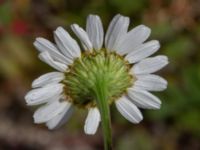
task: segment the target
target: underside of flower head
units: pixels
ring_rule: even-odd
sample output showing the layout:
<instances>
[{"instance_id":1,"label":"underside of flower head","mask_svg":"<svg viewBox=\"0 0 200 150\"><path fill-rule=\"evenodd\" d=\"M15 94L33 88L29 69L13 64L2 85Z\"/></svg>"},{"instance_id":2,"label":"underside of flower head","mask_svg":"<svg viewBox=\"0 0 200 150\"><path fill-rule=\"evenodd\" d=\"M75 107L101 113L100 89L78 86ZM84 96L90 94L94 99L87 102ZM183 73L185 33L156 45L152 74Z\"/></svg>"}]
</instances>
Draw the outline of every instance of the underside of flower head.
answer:
<instances>
[{"instance_id":1,"label":"underside of flower head","mask_svg":"<svg viewBox=\"0 0 200 150\"><path fill-rule=\"evenodd\" d=\"M69 71L65 73L65 78L62 82L65 86L64 94L66 94L73 104L84 107L96 107L96 94L98 87L97 83L104 79L105 83L100 83L107 89L108 93L108 98L109 104L116 100L120 97L126 92L127 88L131 87L134 80L134 78L129 72L131 66L128 62L124 60L124 58L117 54L112 52L107 52L104 48L102 50L88 54L84 52L81 58L75 60L73 64L69 67Z\"/></svg>"},{"instance_id":2,"label":"underside of flower head","mask_svg":"<svg viewBox=\"0 0 200 150\"><path fill-rule=\"evenodd\" d=\"M151 31L147 26L140 25L128 31L129 23L129 18L121 15L116 15L111 22L106 33L104 38L104 30L100 18L96 15L89 15L87 19L86 31L74 23L71 27L76 36L79 38L82 48L80 48L77 42L72 38L70 34L61 27L58 27L54 32L55 44L43 38L37 38L33 45L40 51L39 58L58 71L52 72L41 76L32 82L32 86L34 89L29 92L25 98L28 105L37 105L44 104L34 112L34 119L35 123L46 123L49 129L57 128L64 124L68 119L76 106L88 109L88 115L86 119L84 129L87 134L94 134L98 127L101 117L97 103L97 98L102 86L106 92L107 103L111 104L114 103L119 112L128 120L133 123L139 123L143 118L139 108L154 109L159 109L161 104L160 100L149 91L161 91L167 88L167 81L160 76L151 74L168 65L168 58L162 55L158 56L148 57L153 54L161 47L157 40L153 40L145 42L149 36Z\"/></svg>"}]
</instances>

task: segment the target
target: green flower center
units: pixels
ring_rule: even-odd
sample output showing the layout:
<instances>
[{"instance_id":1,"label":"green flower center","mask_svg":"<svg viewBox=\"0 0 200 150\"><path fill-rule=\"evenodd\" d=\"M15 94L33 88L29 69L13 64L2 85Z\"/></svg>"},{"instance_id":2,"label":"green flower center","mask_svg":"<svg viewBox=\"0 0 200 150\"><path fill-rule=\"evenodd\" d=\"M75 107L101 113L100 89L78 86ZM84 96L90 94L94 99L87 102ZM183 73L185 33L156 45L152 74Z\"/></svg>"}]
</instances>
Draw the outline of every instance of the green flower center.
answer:
<instances>
[{"instance_id":1,"label":"green flower center","mask_svg":"<svg viewBox=\"0 0 200 150\"><path fill-rule=\"evenodd\" d=\"M83 107L87 107L96 106L96 94L101 88L102 85L106 88L107 94L108 103L110 104L125 93L127 88L128 88L132 85L135 78L131 75L129 73L131 66L127 61L125 61L123 57L115 53L111 52L107 52L107 51L103 49L99 51L91 53L83 53L81 58L76 59L73 64L69 67L69 71L65 73L65 79L62 81L65 85L64 92L66 96L67 94L67 99L76 105Z\"/></svg>"}]
</instances>

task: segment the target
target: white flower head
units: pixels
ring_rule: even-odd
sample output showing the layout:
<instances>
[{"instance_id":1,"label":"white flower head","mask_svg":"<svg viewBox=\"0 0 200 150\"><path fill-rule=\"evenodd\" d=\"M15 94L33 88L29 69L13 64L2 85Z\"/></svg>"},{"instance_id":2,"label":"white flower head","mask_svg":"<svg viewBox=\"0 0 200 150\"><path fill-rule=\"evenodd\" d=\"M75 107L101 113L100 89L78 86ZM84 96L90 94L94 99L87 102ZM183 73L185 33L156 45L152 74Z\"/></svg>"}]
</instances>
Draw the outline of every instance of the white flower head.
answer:
<instances>
[{"instance_id":1,"label":"white flower head","mask_svg":"<svg viewBox=\"0 0 200 150\"><path fill-rule=\"evenodd\" d=\"M143 118L139 108L156 109L160 108L161 102L157 97L150 93L152 91L161 91L166 89L167 85L167 81L160 76L152 74L166 66L168 63L168 58L162 55L153 57L148 57L160 49L160 43L156 40L145 42L150 35L151 29L144 25L139 25L128 32L129 22L129 18L119 14L114 17L109 26L104 38L104 31L100 17L96 15L89 15L87 19L86 31L74 23L71 27L76 36L79 38L82 48L78 44L71 36L71 35L60 26L54 32L55 44L43 38L37 38L33 45L40 51L39 58L58 71L51 72L41 76L32 82L32 89L25 97L27 105L43 105L35 111L33 117L35 123L45 123L49 129L54 129L59 127L67 121L71 115L75 107L83 108L88 110L88 115L85 122L84 130L86 134L95 134L101 120L101 115L96 100L98 96L100 87L104 86L109 105L114 103L119 112L128 120L133 123L139 123Z\"/></svg>"}]
</instances>

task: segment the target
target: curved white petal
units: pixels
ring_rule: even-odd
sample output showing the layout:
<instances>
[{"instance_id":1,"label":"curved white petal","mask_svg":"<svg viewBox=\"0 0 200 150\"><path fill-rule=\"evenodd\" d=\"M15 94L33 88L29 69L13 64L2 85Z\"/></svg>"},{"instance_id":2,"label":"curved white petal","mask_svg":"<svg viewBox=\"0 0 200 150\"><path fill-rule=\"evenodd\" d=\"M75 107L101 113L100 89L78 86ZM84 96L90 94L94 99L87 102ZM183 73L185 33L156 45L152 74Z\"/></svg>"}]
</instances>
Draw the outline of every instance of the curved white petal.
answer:
<instances>
[{"instance_id":1,"label":"curved white petal","mask_svg":"<svg viewBox=\"0 0 200 150\"><path fill-rule=\"evenodd\" d=\"M139 123L143 118L143 117L140 111L128 98L129 97L123 96L115 102L117 108L120 113L128 120L133 123Z\"/></svg>"},{"instance_id":2,"label":"curved white petal","mask_svg":"<svg viewBox=\"0 0 200 150\"><path fill-rule=\"evenodd\" d=\"M65 56L70 58L70 59L74 60L74 58L80 57L81 53L81 52L80 48L76 41L72 38L66 30L61 27L58 27L54 32L54 38L57 44L57 45L61 51Z\"/></svg>"},{"instance_id":3,"label":"curved white petal","mask_svg":"<svg viewBox=\"0 0 200 150\"><path fill-rule=\"evenodd\" d=\"M93 46L95 50L100 50L102 47L103 43L104 33L102 23L100 17L96 15L89 15L87 19L86 30L86 31Z\"/></svg>"},{"instance_id":4,"label":"curved white petal","mask_svg":"<svg viewBox=\"0 0 200 150\"><path fill-rule=\"evenodd\" d=\"M139 75L138 74L137 79L134 83L134 87L138 88L139 89L150 91L162 91L166 89L167 87L167 81L161 77L157 75L147 74L149 75Z\"/></svg>"},{"instance_id":5,"label":"curved white petal","mask_svg":"<svg viewBox=\"0 0 200 150\"><path fill-rule=\"evenodd\" d=\"M34 120L34 123L43 123L48 121L53 118L60 113L62 113L64 110L67 104L67 102L65 102L53 101L53 102L45 104L46 105L42 106L36 110L33 116Z\"/></svg>"},{"instance_id":6,"label":"curved white petal","mask_svg":"<svg viewBox=\"0 0 200 150\"><path fill-rule=\"evenodd\" d=\"M73 109L72 103L70 103L66 101L66 105L63 111L51 119L52 120L47 121L46 126L47 124L48 129L56 129L58 128L68 121L68 120L71 116L73 112L74 108Z\"/></svg>"},{"instance_id":7,"label":"curved white petal","mask_svg":"<svg viewBox=\"0 0 200 150\"><path fill-rule=\"evenodd\" d=\"M129 90L128 88L128 95L131 99L138 107L148 109L159 109L161 104L161 102L157 97L150 93L146 91L134 88L130 88Z\"/></svg>"},{"instance_id":8,"label":"curved white petal","mask_svg":"<svg viewBox=\"0 0 200 150\"><path fill-rule=\"evenodd\" d=\"M155 72L161 69L167 65L168 63L168 58L165 56L158 55L160 56L150 57L145 59L136 64L132 67L130 71L131 73L136 75L141 74L147 74Z\"/></svg>"},{"instance_id":9,"label":"curved white petal","mask_svg":"<svg viewBox=\"0 0 200 150\"><path fill-rule=\"evenodd\" d=\"M153 40L148 42L147 42L135 48L133 48L133 51L129 53L128 54L125 58L127 60L131 63L135 63L147 57L148 57L157 51L160 47L159 41L155 40Z\"/></svg>"},{"instance_id":10,"label":"curved white petal","mask_svg":"<svg viewBox=\"0 0 200 150\"><path fill-rule=\"evenodd\" d=\"M109 40L109 39L111 35L112 31L113 33L113 28L118 20L121 16L122 15L118 14L114 16L108 27L105 37L105 45L107 48Z\"/></svg>"},{"instance_id":11,"label":"curved white petal","mask_svg":"<svg viewBox=\"0 0 200 150\"><path fill-rule=\"evenodd\" d=\"M93 46L89 38L87 33L84 31L86 30L84 30L76 24L72 24L74 25L71 25L71 27L73 31L80 40L84 49L88 51L92 51L93 47Z\"/></svg>"},{"instance_id":12,"label":"curved white petal","mask_svg":"<svg viewBox=\"0 0 200 150\"><path fill-rule=\"evenodd\" d=\"M140 25L134 28L126 34L126 36L124 37L122 42L121 42L117 52L122 55L126 54L134 50L134 48L138 46L144 42L150 35L151 31L151 29L144 25Z\"/></svg>"},{"instance_id":13,"label":"curved white petal","mask_svg":"<svg viewBox=\"0 0 200 150\"><path fill-rule=\"evenodd\" d=\"M49 101L53 98L60 97L58 96L62 93L63 89L63 85L61 84L50 84L41 88L34 89L28 92L26 96L25 97L25 98L27 105L36 105L44 103Z\"/></svg>"},{"instance_id":14,"label":"curved white petal","mask_svg":"<svg viewBox=\"0 0 200 150\"><path fill-rule=\"evenodd\" d=\"M40 59L55 69L59 71L64 72L67 70L68 66L59 62L58 62L54 60L53 59L50 54L46 51L41 53L40 52L39 57Z\"/></svg>"},{"instance_id":15,"label":"curved white petal","mask_svg":"<svg viewBox=\"0 0 200 150\"><path fill-rule=\"evenodd\" d=\"M36 38L35 42L33 43L36 48L37 49L41 52L45 52L46 51L57 61L68 65L69 64L73 61L72 60L66 57L62 54L59 51L55 45L49 41L43 38Z\"/></svg>"},{"instance_id":16,"label":"curved white petal","mask_svg":"<svg viewBox=\"0 0 200 150\"><path fill-rule=\"evenodd\" d=\"M42 87L48 84L57 83L58 83L64 79L64 74L60 72L49 72L51 73L47 73L39 77L33 81L32 86L33 88Z\"/></svg>"},{"instance_id":17,"label":"curved white petal","mask_svg":"<svg viewBox=\"0 0 200 150\"><path fill-rule=\"evenodd\" d=\"M105 46L107 50L112 51L118 51L119 47L119 44L120 42L124 37L127 33L128 28L129 24L129 20L130 21L128 17L125 17L118 14L118 15L115 16L111 22L106 33L105 40Z\"/></svg>"},{"instance_id":18,"label":"curved white petal","mask_svg":"<svg viewBox=\"0 0 200 150\"><path fill-rule=\"evenodd\" d=\"M89 135L95 134L99 125L99 123L101 119L99 110L95 107L96 108L90 108L88 114L88 115L85 122L84 129L84 130L86 134L91 134Z\"/></svg>"}]
</instances>

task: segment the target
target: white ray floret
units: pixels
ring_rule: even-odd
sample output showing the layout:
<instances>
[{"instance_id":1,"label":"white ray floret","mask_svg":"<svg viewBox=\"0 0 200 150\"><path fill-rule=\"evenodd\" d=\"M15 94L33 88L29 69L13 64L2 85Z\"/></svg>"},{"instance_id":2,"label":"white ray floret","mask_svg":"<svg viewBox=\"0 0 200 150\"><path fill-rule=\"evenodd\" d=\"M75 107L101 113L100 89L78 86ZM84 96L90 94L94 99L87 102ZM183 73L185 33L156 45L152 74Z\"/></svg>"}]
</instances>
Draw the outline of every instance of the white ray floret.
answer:
<instances>
[{"instance_id":1,"label":"white ray floret","mask_svg":"<svg viewBox=\"0 0 200 150\"><path fill-rule=\"evenodd\" d=\"M150 35L151 31L150 28L149 28L144 25L140 25L134 28L126 34L126 35L121 42L118 48L116 49L119 54L123 55L129 53L134 50L134 48L138 46L144 42Z\"/></svg>"},{"instance_id":2,"label":"white ray floret","mask_svg":"<svg viewBox=\"0 0 200 150\"><path fill-rule=\"evenodd\" d=\"M26 103L29 105L36 105L41 104L47 102L53 97L60 97L58 96L62 93L63 89L63 86L65 85L61 84L50 84L46 86L41 88L34 89L28 92L26 96L25 97Z\"/></svg>"},{"instance_id":3,"label":"white ray floret","mask_svg":"<svg viewBox=\"0 0 200 150\"><path fill-rule=\"evenodd\" d=\"M153 40L151 41L150 41L140 45L132 50L129 54L128 52L128 55L126 55L125 59L129 61L131 63L135 63L155 53L160 47L160 45L158 41L157 40Z\"/></svg>"},{"instance_id":4,"label":"white ray floret","mask_svg":"<svg viewBox=\"0 0 200 150\"><path fill-rule=\"evenodd\" d=\"M60 72L49 72L51 73L47 73L39 77L32 82L32 88L42 87L46 85L54 83L58 83L64 79L64 74Z\"/></svg>"},{"instance_id":5,"label":"white ray floret","mask_svg":"<svg viewBox=\"0 0 200 150\"><path fill-rule=\"evenodd\" d=\"M49 53L45 51L45 52L40 53L38 57L43 61L55 69L59 71L64 72L67 70L68 66L59 62L58 62L54 60L53 59Z\"/></svg>"},{"instance_id":6,"label":"white ray floret","mask_svg":"<svg viewBox=\"0 0 200 150\"><path fill-rule=\"evenodd\" d=\"M75 60L73 59L80 57L81 53L80 47L79 46L75 40L70 36L68 32L65 31L62 27L58 27L54 33L54 37L57 45L61 51L66 57L70 57L71 60Z\"/></svg>"},{"instance_id":7,"label":"white ray floret","mask_svg":"<svg viewBox=\"0 0 200 150\"><path fill-rule=\"evenodd\" d=\"M48 121L53 118L60 113L62 113L67 105L67 102L66 102L52 101L54 102L48 103L45 105L41 107L36 110L33 116L35 124L36 123L44 123Z\"/></svg>"},{"instance_id":8,"label":"white ray floret","mask_svg":"<svg viewBox=\"0 0 200 150\"><path fill-rule=\"evenodd\" d=\"M104 33L102 23L99 16L95 15L89 15L87 19L86 30L86 31L91 42L95 50L100 50L102 47L103 43Z\"/></svg>"},{"instance_id":9,"label":"white ray floret","mask_svg":"<svg viewBox=\"0 0 200 150\"><path fill-rule=\"evenodd\" d=\"M63 111L64 112L62 112L58 114L54 117L53 118L46 122L47 127L50 129L54 129L58 128L68 121L68 120L71 116L73 112L74 108L73 109L72 103L68 102L66 102L66 105Z\"/></svg>"},{"instance_id":10,"label":"white ray floret","mask_svg":"<svg viewBox=\"0 0 200 150\"><path fill-rule=\"evenodd\" d=\"M111 22L108 28L105 38L105 46L108 51L113 51L117 50L118 46L118 44L126 34L128 29L129 23L130 21L128 17L125 17L120 15L116 15Z\"/></svg>"},{"instance_id":11,"label":"white ray floret","mask_svg":"<svg viewBox=\"0 0 200 150\"><path fill-rule=\"evenodd\" d=\"M139 75L138 74L137 79L134 83L134 87L138 88L139 89L150 91L162 91L166 89L167 87L167 81L161 77L157 75L149 74L145 75Z\"/></svg>"},{"instance_id":12,"label":"white ray floret","mask_svg":"<svg viewBox=\"0 0 200 150\"><path fill-rule=\"evenodd\" d=\"M131 73L133 73L135 75L142 74L146 74L153 73L161 69L167 65L168 63L168 58L165 56L161 56L161 55L159 56L152 57L150 58L151 57L142 60L138 63L134 65L132 69L131 68Z\"/></svg>"},{"instance_id":13,"label":"white ray floret","mask_svg":"<svg viewBox=\"0 0 200 150\"><path fill-rule=\"evenodd\" d=\"M117 108L120 113L128 120L133 123L139 123L143 118L143 117L140 111L128 98L129 97L124 96L122 97L115 102Z\"/></svg>"},{"instance_id":14,"label":"white ray floret","mask_svg":"<svg viewBox=\"0 0 200 150\"><path fill-rule=\"evenodd\" d=\"M71 27L74 32L80 40L84 49L88 51L92 51L93 47L91 42L88 36L88 35L85 30L84 30L76 24L73 24Z\"/></svg>"},{"instance_id":15,"label":"white ray floret","mask_svg":"<svg viewBox=\"0 0 200 150\"><path fill-rule=\"evenodd\" d=\"M100 113L98 109L99 108L90 108L88 114L88 115L85 122L84 130L86 134L95 134L99 125L100 119L101 121L100 117Z\"/></svg>"},{"instance_id":16,"label":"white ray floret","mask_svg":"<svg viewBox=\"0 0 200 150\"><path fill-rule=\"evenodd\" d=\"M161 101L155 96L148 92L147 91L135 88L131 88L129 89L128 90L128 95L131 99L138 107L148 109L159 109L161 104Z\"/></svg>"},{"instance_id":17,"label":"white ray floret","mask_svg":"<svg viewBox=\"0 0 200 150\"><path fill-rule=\"evenodd\" d=\"M36 42L35 40L34 45L40 52L47 52L57 61L61 63L63 63L67 65L72 63L72 60L66 57L60 53L60 52L54 44L47 40L43 38L36 38Z\"/></svg>"}]
</instances>

